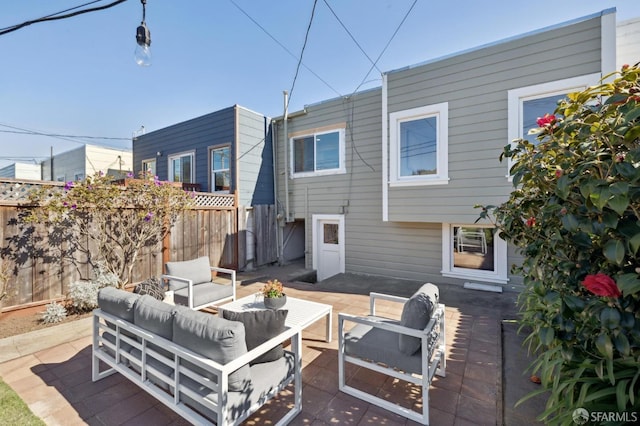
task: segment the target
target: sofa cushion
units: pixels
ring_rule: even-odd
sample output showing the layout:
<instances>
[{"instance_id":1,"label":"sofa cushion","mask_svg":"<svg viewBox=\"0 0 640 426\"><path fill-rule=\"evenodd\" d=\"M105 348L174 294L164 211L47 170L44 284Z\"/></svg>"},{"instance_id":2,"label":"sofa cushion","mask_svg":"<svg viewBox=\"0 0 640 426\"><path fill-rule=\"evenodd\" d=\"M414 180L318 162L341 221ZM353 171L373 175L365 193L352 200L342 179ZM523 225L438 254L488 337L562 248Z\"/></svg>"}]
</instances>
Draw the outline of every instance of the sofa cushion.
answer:
<instances>
[{"instance_id":1,"label":"sofa cushion","mask_svg":"<svg viewBox=\"0 0 640 426\"><path fill-rule=\"evenodd\" d=\"M239 322L227 320L210 314L185 309L181 309L176 311L173 323L173 342L221 364L225 364L239 357L247 352L244 325ZM229 375L229 391L241 391L250 383L250 371L248 363ZM215 376L191 364L190 368L202 375L216 381Z\"/></svg>"},{"instance_id":2,"label":"sofa cushion","mask_svg":"<svg viewBox=\"0 0 640 426\"><path fill-rule=\"evenodd\" d=\"M166 265L166 274L190 280L195 284L210 282L212 277L209 258L206 255L195 259L187 261L167 262ZM174 291L187 286L186 283L175 281L169 281L169 288Z\"/></svg>"},{"instance_id":3,"label":"sofa cushion","mask_svg":"<svg viewBox=\"0 0 640 426\"><path fill-rule=\"evenodd\" d=\"M415 329L422 330L426 327L431 317L438 302L439 296L439 290L435 285L428 283L425 284L405 302L402 313L400 322L403 326ZM421 345L421 338L399 334L399 350L406 355L412 355L420 349Z\"/></svg>"},{"instance_id":4,"label":"sofa cushion","mask_svg":"<svg viewBox=\"0 0 640 426\"><path fill-rule=\"evenodd\" d=\"M134 319L134 305L139 296L139 295L122 290L117 289L109 286L99 290L98 297L98 306L105 312L129 322L133 323Z\"/></svg>"},{"instance_id":5,"label":"sofa cushion","mask_svg":"<svg viewBox=\"0 0 640 426\"><path fill-rule=\"evenodd\" d=\"M168 304L157 300L153 297L149 295L141 295L135 303L134 308L134 324L166 339L171 340L173 336L173 319L176 310L174 306Z\"/></svg>"},{"instance_id":6,"label":"sofa cushion","mask_svg":"<svg viewBox=\"0 0 640 426\"><path fill-rule=\"evenodd\" d=\"M133 292L140 295L144 295L146 294L151 296L158 300L162 301L165 297L165 293L158 279L154 277L152 277L136 285Z\"/></svg>"},{"instance_id":7,"label":"sofa cushion","mask_svg":"<svg viewBox=\"0 0 640 426\"><path fill-rule=\"evenodd\" d=\"M223 318L233 321L239 321L243 323L245 327L247 350L251 350L270 339L285 331L285 322L288 312L287 310L266 310L238 312L223 310ZM250 365L273 361L283 356L284 352L282 343L250 362Z\"/></svg>"}]
</instances>

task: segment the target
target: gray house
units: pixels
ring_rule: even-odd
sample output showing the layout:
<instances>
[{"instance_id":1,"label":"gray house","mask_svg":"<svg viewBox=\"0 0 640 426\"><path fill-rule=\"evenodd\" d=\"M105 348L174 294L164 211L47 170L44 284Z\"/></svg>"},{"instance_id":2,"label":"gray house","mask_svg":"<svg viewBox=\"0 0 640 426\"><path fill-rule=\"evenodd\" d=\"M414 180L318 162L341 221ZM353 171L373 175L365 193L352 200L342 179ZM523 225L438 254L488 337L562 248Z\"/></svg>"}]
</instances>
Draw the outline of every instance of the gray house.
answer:
<instances>
[{"instance_id":1,"label":"gray house","mask_svg":"<svg viewBox=\"0 0 640 426\"><path fill-rule=\"evenodd\" d=\"M181 182L188 188L193 188L199 191L215 193L237 193L239 206L250 206L274 203L273 175L273 162L269 118L240 106L235 105L230 107L142 135L137 136L133 141L133 150L134 172L149 171L162 180Z\"/></svg>"},{"instance_id":2,"label":"gray house","mask_svg":"<svg viewBox=\"0 0 640 426\"><path fill-rule=\"evenodd\" d=\"M616 30L615 9L610 10L417 65L383 73L382 87L307 106L304 110L292 113L285 126L282 119L276 120L274 130L277 140L277 170L286 171L276 180L278 204L282 206L280 253L286 253L291 240L305 258L306 266L317 270L319 280L340 272L362 273L497 290L521 286L520 277L510 275L510 265L520 261L514 250L498 237L490 222L474 223L480 214L475 204L498 204L505 200L512 189L507 163L497 160L504 146L515 138L526 136L538 117L553 111L557 100L568 93L598 83L600 78L616 69Z\"/></svg>"}]
</instances>

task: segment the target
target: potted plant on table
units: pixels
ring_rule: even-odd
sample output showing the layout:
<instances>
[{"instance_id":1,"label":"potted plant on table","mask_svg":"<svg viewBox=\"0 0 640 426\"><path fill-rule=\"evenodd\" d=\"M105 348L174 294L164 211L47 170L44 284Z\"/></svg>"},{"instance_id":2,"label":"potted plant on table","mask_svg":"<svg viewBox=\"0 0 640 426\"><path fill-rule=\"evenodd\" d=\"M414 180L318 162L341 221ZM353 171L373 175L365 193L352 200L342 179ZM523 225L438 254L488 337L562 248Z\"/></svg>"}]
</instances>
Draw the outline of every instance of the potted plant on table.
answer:
<instances>
[{"instance_id":1,"label":"potted plant on table","mask_svg":"<svg viewBox=\"0 0 640 426\"><path fill-rule=\"evenodd\" d=\"M265 307L269 309L278 309L286 304L286 296L282 283L275 279L273 280L268 280L261 290L263 297Z\"/></svg>"}]
</instances>

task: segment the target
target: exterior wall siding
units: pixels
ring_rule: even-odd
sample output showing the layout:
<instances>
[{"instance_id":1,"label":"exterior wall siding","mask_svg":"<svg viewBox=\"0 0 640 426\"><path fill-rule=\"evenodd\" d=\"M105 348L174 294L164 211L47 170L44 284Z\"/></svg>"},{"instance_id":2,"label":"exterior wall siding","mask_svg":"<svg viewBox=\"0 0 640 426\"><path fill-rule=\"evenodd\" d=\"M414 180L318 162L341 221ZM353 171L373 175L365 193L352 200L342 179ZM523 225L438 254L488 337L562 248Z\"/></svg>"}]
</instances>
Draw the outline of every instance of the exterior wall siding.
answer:
<instances>
[{"instance_id":1,"label":"exterior wall siding","mask_svg":"<svg viewBox=\"0 0 640 426\"><path fill-rule=\"evenodd\" d=\"M200 184L202 191L211 191L209 179L209 148L217 145L230 144L232 153L234 151L235 133L235 107L233 106L215 112L138 136L134 141L134 165L136 174L142 170L142 161L155 158L158 178L166 181L169 177L169 157L175 154L191 151L195 151L195 183ZM236 181L232 170L232 182Z\"/></svg>"},{"instance_id":2,"label":"exterior wall siding","mask_svg":"<svg viewBox=\"0 0 640 426\"><path fill-rule=\"evenodd\" d=\"M449 184L440 186L391 187L388 194L389 221L383 221L383 169L382 148L382 89L374 89L308 106L299 114L294 112L288 122L286 136L281 119L276 126L277 156L277 171L291 170L286 162L291 155L288 135L345 123L345 153L346 173L341 174L288 179L289 218L305 222L305 251L306 267L313 268L313 251L312 218L314 214L345 214L345 268L347 272L429 281L439 284L461 285L470 280L443 276L442 223L473 224L480 213L473 204L498 204L506 199L512 188L507 178L507 165L497 159L508 141L508 90L583 75L601 72L601 18L593 18L512 39L433 62L388 73L388 113L444 102L449 102ZM286 198L284 173L277 173L277 202L283 215ZM513 247L507 247L507 268L522 263L522 258ZM508 286L518 288L522 282L521 277L508 273Z\"/></svg>"},{"instance_id":3,"label":"exterior wall siding","mask_svg":"<svg viewBox=\"0 0 640 426\"><path fill-rule=\"evenodd\" d=\"M273 176L273 163L271 139L267 118L262 115L238 106L237 110L238 124L237 144L238 148L237 152L238 188L239 205L247 206L274 203Z\"/></svg>"},{"instance_id":4,"label":"exterior wall siding","mask_svg":"<svg viewBox=\"0 0 640 426\"><path fill-rule=\"evenodd\" d=\"M618 70L625 64L631 65L640 62L640 18L637 18L620 22L617 26L617 47L617 63L616 65Z\"/></svg>"},{"instance_id":5,"label":"exterior wall siding","mask_svg":"<svg viewBox=\"0 0 640 426\"><path fill-rule=\"evenodd\" d=\"M507 96L508 90L601 71L601 28L600 17L519 38L441 60L388 74L388 113L444 102L449 104L448 145L449 182L445 185L389 188L389 221L404 221L473 223L479 214L475 204L497 204L506 198L511 190L511 185L506 178L507 165L497 160L504 146L509 142L507 134Z\"/></svg>"}]
</instances>

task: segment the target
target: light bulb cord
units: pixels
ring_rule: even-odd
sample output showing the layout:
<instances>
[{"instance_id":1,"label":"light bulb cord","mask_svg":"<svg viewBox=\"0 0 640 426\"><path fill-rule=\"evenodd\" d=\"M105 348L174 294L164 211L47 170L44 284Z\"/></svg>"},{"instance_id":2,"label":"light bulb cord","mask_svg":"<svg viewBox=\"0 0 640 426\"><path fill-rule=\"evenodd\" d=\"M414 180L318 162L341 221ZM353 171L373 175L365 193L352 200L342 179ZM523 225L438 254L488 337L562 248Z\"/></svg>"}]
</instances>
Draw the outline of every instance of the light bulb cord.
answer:
<instances>
[{"instance_id":1,"label":"light bulb cord","mask_svg":"<svg viewBox=\"0 0 640 426\"><path fill-rule=\"evenodd\" d=\"M142 8L142 20L141 24L145 24L146 16L146 0L141 0Z\"/></svg>"}]
</instances>

